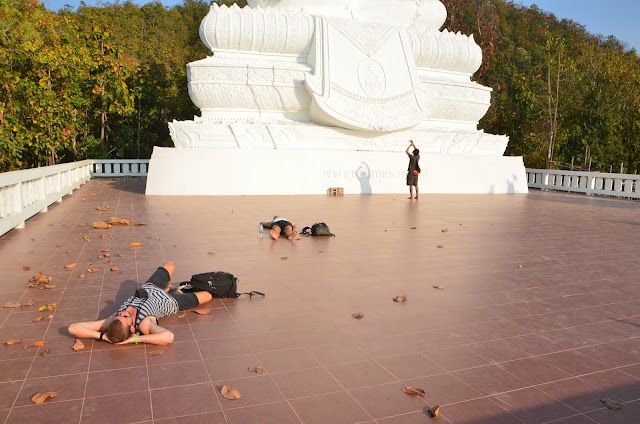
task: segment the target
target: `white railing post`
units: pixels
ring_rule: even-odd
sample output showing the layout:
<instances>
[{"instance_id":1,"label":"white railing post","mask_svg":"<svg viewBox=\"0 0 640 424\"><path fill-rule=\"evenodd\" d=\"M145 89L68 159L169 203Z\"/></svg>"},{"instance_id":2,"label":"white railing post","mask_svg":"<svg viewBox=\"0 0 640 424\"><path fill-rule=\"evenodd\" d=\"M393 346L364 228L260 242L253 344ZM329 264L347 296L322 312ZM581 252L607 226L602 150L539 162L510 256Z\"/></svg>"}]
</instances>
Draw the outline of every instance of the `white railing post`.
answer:
<instances>
[{"instance_id":1,"label":"white railing post","mask_svg":"<svg viewBox=\"0 0 640 424\"><path fill-rule=\"evenodd\" d=\"M526 169L527 175L535 175L535 178L528 178L528 188L538 188L542 190L552 190L583 193L587 195L592 195L596 194L603 195L621 197L640 199L640 175L591 172L534 169Z\"/></svg>"}]
</instances>

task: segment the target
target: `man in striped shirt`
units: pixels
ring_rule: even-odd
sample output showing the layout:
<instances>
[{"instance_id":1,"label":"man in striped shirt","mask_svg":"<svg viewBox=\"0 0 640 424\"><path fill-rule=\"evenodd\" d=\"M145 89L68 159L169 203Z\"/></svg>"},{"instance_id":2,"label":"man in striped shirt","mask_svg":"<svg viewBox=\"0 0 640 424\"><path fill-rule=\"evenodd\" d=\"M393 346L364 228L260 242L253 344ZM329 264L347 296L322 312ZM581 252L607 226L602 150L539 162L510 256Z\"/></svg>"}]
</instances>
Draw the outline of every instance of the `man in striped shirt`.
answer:
<instances>
[{"instance_id":1,"label":"man in striped shirt","mask_svg":"<svg viewBox=\"0 0 640 424\"><path fill-rule=\"evenodd\" d=\"M69 332L77 338L92 338L112 343L125 344L132 343L137 344L141 342L159 345L166 345L173 342L174 334L170 331L157 325L159 318L174 314L181 310L193 308L212 299L212 295L207 291L186 293L171 290L171 276L176 268L173 262L169 261L157 270L141 288L137 290L135 295L126 300L115 315L105 319L95 321L76 323L69 326Z\"/></svg>"}]
</instances>

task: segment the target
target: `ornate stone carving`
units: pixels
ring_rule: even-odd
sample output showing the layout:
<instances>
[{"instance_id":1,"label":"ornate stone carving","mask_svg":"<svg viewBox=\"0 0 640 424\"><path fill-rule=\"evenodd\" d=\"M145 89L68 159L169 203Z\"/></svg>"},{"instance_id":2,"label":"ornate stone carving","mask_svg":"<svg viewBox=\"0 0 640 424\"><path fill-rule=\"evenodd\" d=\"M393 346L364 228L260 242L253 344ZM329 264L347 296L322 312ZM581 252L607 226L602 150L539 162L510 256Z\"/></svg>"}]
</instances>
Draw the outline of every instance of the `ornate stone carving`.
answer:
<instances>
[{"instance_id":1,"label":"ornate stone carving","mask_svg":"<svg viewBox=\"0 0 640 424\"><path fill-rule=\"evenodd\" d=\"M420 30L415 28L411 28L407 30L412 44L416 65L421 68L427 68L457 72L465 74L470 76L478 70L482 62L482 52L479 46L475 42L473 36L466 36L459 33L455 34L446 30L446 29L441 32Z\"/></svg>"}]
</instances>

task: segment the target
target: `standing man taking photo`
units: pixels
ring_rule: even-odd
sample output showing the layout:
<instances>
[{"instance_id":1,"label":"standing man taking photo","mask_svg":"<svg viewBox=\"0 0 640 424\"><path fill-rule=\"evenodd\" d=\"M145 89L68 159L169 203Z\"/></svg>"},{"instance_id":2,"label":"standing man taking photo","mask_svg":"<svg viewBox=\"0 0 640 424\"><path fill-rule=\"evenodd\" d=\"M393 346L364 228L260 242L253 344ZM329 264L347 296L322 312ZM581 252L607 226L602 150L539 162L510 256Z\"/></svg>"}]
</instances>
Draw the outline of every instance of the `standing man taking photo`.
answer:
<instances>
[{"instance_id":1,"label":"standing man taking photo","mask_svg":"<svg viewBox=\"0 0 640 424\"><path fill-rule=\"evenodd\" d=\"M415 199L417 200L419 196L418 181L419 175L421 171L419 164L420 155L419 154L419 150L414 144L413 140L410 140L410 143L405 152L409 158L409 163L407 177L406 181L409 187L410 195L409 200L414 198L413 192L415 187ZM409 150L413 147L413 151L410 154Z\"/></svg>"}]
</instances>

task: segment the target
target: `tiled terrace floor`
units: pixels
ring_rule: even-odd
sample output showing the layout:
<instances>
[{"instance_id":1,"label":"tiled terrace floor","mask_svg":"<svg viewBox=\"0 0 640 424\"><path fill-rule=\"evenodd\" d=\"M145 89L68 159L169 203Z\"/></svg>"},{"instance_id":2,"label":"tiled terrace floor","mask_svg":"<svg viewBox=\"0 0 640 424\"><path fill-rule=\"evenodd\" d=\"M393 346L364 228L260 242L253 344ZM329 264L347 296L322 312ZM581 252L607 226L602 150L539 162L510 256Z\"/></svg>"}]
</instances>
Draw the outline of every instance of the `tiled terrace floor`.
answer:
<instances>
[{"instance_id":1,"label":"tiled terrace floor","mask_svg":"<svg viewBox=\"0 0 640 424\"><path fill-rule=\"evenodd\" d=\"M635 424L640 422L640 212L637 202L540 192L516 196L424 196L417 202L400 195L256 197L144 197L144 179L93 180L61 203L0 238L0 302L36 300L33 306L16 309L0 308L0 340L23 339L18 345L0 345L0 423L176 423L341 424L480 423ZM73 321L107 317L157 266L170 259L177 263L176 281L186 280L193 273L222 269L240 276L240 289L266 291L267 297L211 302L212 313L160 320L176 334L175 342L159 356L147 355L158 347L140 345L121 347L85 340L85 349L74 353L66 327ZM280 213L305 225L325 220L338 237L275 242L257 239L257 222ZM90 228L91 223L114 215L148 225L98 230ZM26 281L38 271L53 277L51 290L25 289ZM243 394L239 400L227 400L218 393L224 384L232 384ZM29 401L35 393L53 390L59 395L40 406ZM607 410L599 400L606 397L624 404L621 411ZM404 394L403 384L426 390L424 399ZM437 422L424 413L431 404L443 405ZM50 302L59 304L52 318L36 309ZM24 349L23 344L44 339L45 347ZM112 264L98 258L100 249L110 250ZM406 303L393 303L392 296L407 294ZM263 366L263 374L250 373L247 367ZM96 211L96 205L109 205L110 212ZM353 312L365 313L361 320L351 318ZM137 248L128 247L134 240L143 244ZM63 266L76 262L74 270Z\"/></svg>"}]
</instances>

